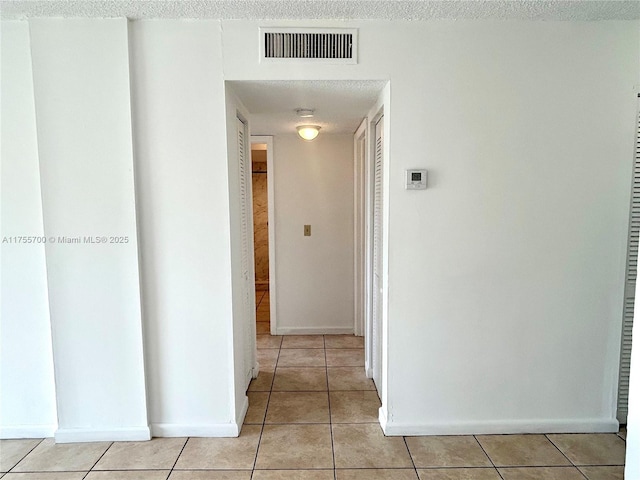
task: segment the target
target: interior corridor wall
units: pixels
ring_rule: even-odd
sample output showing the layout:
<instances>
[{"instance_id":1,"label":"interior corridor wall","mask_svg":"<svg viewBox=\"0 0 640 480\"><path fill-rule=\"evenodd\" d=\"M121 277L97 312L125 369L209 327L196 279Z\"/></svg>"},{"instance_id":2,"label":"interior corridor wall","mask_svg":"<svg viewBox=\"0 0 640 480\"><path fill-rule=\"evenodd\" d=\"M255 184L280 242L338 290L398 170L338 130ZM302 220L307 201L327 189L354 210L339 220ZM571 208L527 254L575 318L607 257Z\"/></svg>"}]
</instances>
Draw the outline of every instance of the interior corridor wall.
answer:
<instances>
[{"instance_id":1,"label":"interior corridor wall","mask_svg":"<svg viewBox=\"0 0 640 480\"><path fill-rule=\"evenodd\" d=\"M430 153L418 164L430 170L430 190L413 197L400 189L401 183L391 178L389 276L389 339L390 434L415 431L433 433L571 431L617 431L616 407L633 143L634 89L640 74L640 30L638 22L532 23L503 25L493 32L488 25L473 26L457 33L438 31L438 46L428 52L425 65L437 62L438 72L392 80L393 112L391 131L393 173L409 167L408 154L417 145L406 135L419 124ZM418 101L428 112L421 121L406 114ZM423 295L424 309L414 309L411 300ZM424 34L411 30L406 41L417 42ZM423 379L413 386L411 396L406 388L417 377ZM453 62L445 61L444 45ZM402 246L413 245L408 256ZM411 352L425 352L416 358Z\"/></svg>"},{"instance_id":2,"label":"interior corridor wall","mask_svg":"<svg viewBox=\"0 0 640 480\"><path fill-rule=\"evenodd\" d=\"M325 134L321 133L313 142L304 141L295 133L274 135L274 156L275 228L276 248L275 252L277 287L277 334L337 333L353 333L354 274L353 269L353 134ZM311 234L308 238L304 234L304 224L311 226Z\"/></svg>"},{"instance_id":3,"label":"interior corridor wall","mask_svg":"<svg viewBox=\"0 0 640 480\"><path fill-rule=\"evenodd\" d=\"M1 264L0 361L0 438L41 437L53 436L57 424L52 350L47 286L44 236L38 156L36 122L30 52L29 27L27 21L3 21L0 29L1 93L1 196ZM18 237L32 237L37 240L32 244Z\"/></svg>"},{"instance_id":4,"label":"interior corridor wall","mask_svg":"<svg viewBox=\"0 0 640 480\"><path fill-rule=\"evenodd\" d=\"M418 22L353 21L258 22L224 21L225 73L228 80L390 79L391 103L385 115L389 128L388 231L388 372L387 433L455 433L616 430L615 417L635 111L635 90L640 74L640 30L638 21L567 22L549 21L440 21ZM255 35L260 26L355 26L359 28L358 65L282 65L259 63ZM430 174L427 191L404 191L405 168L426 168Z\"/></svg>"},{"instance_id":5,"label":"interior corridor wall","mask_svg":"<svg viewBox=\"0 0 640 480\"><path fill-rule=\"evenodd\" d=\"M219 23L215 21L131 21L130 30L134 138L136 161L136 184L141 242L142 287L145 323L145 338L150 422L155 436L213 436L238 434L235 422L229 196L225 124L225 104Z\"/></svg>"},{"instance_id":6,"label":"interior corridor wall","mask_svg":"<svg viewBox=\"0 0 640 480\"><path fill-rule=\"evenodd\" d=\"M445 433L616 429L615 408L636 100L633 86L640 83L640 29L637 21L578 22L460 21L405 22L131 21L127 46L127 20L37 19L30 22L45 236L121 235L135 238L137 202L150 420L159 435L216 434L233 430L232 305L228 169L225 128L224 80L390 79L388 188L388 366L387 433ZM48 278L60 427L81 433L140 434L146 428L137 241L125 245L47 244ZM359 65L287 66L258 64L257 28L272 25L359 27ZM425 192L405 192L402 179L406 168L427 168L430 185Z\"/></svg>"},{"instance_id":7,"label":"interior corridor wall","mask_svg":"<svg viewBox=\"0 0 640 480\"><path fill-rule=\"evenodd\" d=\"M45 235L49 238L46 250L59 428L55 434L57 442L149 439L144 374L131 130L127 19L37 19L30 21L31 45Z\"/></svg>"}]
</instances>

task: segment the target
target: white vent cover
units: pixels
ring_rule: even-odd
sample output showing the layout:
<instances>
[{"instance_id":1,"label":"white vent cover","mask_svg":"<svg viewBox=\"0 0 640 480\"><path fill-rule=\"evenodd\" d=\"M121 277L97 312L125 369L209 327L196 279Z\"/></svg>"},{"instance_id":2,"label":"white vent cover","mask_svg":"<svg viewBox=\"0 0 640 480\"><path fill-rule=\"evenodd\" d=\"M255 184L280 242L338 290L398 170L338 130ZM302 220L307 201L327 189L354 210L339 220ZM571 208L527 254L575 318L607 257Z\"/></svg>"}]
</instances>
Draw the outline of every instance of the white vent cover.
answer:
<instances>
[{"instance_id":1,"label":"white vent cover","mask_svg":"<svg viewBox=\"0 0 640 480\"><path fill-rule=\"evenodd\" d=\"M260 61L264 63L275 62L302 62L348 64L357 64L357 29L337 28L260 28Z\"/></svg>"}]
</instances>

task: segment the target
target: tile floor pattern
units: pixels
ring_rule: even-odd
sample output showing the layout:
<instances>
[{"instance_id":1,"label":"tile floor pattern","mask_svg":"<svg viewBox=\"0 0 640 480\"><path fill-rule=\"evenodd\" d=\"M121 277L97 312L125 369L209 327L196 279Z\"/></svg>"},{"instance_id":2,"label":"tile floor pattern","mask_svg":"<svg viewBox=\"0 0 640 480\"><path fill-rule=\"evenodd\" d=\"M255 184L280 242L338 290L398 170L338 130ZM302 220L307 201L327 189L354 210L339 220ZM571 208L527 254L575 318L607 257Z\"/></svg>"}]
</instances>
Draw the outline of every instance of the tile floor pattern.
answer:
<instances>
[{"instance_id":1,"label":"tile floor pattern","mask_svg":"<svg viewBox=\"0 0 640 480\"><path fill-rule=\"evenodd\" d=\"M270 333L270 301L269 290L256 290L255 294L256 316L256 331L258 335Z\"/></svg>"},{"instance_id":2,"label":"tile floor pattern","mask_svg":"<svg viewBox=\"0 0 640 480\"><path fill-rule=\"evenodd\" d=\"M483 435L471 436L385 437L377 423L378 397L373 385L363 374L364 351L362 338L350 336L298 336L276 337L261 334L258 338L261 373L251 384L248 392L250 405L240 438L155 438L148 442L106 442L79 444L54 444L52 440L5 440L0 442L0 473L5 480L344 480L622 480L626 433L624 429L618 434Z\"/></svg>"}]
</instances>

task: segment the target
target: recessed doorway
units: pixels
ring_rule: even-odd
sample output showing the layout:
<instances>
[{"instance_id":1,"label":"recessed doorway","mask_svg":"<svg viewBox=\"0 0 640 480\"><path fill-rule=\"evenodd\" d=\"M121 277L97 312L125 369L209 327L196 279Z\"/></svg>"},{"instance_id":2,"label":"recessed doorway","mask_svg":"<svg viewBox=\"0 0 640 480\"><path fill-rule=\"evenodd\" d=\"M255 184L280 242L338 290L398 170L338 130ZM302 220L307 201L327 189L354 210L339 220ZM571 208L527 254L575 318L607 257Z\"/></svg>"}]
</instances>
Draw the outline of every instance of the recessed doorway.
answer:
<instances>
[{"instance_id":1,"label":"recessed doorway","mask_svg":"<svg viewBox=\"0 0 640 480\"><path fill-rule=\"evenodd\" d=\"M382 268L373 272L374 176L375 128L382 111L387 108L389 100L389 83L381 81L229 81L229 113L236 111L246 116L252 136L252 169L244 191L252 189L252 247L249 255L253 256L255 307L251 320L256 326L256 345L264 352L256 351L255 386L277 375L273 359L263 351L280 348L280 342L315 342L328 335L340 334L345 338L355 335L366 337L358 340L366 351L364 365L352 366L365 377L375 377L383 408L385 404L384 349L386 287ZM297 126L311 124L320 126L320 135L311 142L297 136ZM299 113L304 107L313 112L313 121L301 117ZM373 327L373 300L377 301L377 328ZM375 272L381 278L375 285L378 295L374 295L372 277ZM378 207L378 226L382 227L382 203ZM379 265L384 264L381 248L378 252Z\"/></svg>"},{"instance_id":2,"label":"recessed doorway","mask_svg":"<svg viewBox=\"0 0 640 480\"><path fill-rule=\"evenodd\" d=\"M271 310L271 283L275 292L275 275L272 271L270 258L275 256L273 241L270 241L270 221L273 217L273 203L272 186L269 180L269 164L272 164L271 137L252 137L251 141L252 191L254 247L254 269L256 320L256 335L269 334L275 329L275 310L273 316ZM274 320L272 329L272 316Z\"/></svg>"}]
</instances>

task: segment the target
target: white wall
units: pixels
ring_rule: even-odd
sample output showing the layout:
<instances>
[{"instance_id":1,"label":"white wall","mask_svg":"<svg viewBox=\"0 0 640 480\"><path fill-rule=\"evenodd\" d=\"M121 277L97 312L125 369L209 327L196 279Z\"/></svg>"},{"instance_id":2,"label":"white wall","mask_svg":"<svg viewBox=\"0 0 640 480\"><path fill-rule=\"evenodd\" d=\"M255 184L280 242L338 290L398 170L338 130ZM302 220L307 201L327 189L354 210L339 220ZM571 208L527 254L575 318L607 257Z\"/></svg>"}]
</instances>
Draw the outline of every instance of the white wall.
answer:
<instances>
[{"instance_id":1,"label":"white wall","mask_svg":"<svg viewBox=\"0 0 640 480\"><path fill-rule=\"evenodd\" d=\"M28 22L2 22L1 34L1 126L2 190L1 267L0 366L0 438L53 436L56 426L56 410L44 243L10 243L18 236L32 236L41 241L44 234L43 225L35 111Z\"/></svg>"},{"instance_id":2,"label":"white wall","mask_svg":"<svg viewBox=\"0 0 640 480\"><path fill-rule=\"evenodd\" d=\"M389 433L439 433L547 431L616 431L616 397L622 312L635 102L632 87L639 75L638 22L476 24L423 32L407 27L405 41L431 44L421 59L425 67L412 75L392 76L389 282ZM430 170L430 188L425 192L403 192L401 171L414 165ZM421 111L420 118L404 112ZM420 143L427 147L418 155Z\"/></svg>"},{"instance_id":3,"label":"white wall","mask_svg":"<svg viewBox=\"0 0 640 480\"><path fill-rule=\"evenodd\" d=\"M46 248L59 426L56 441L83 441L149 438L144 377L131 130L127 32L127 19L94 20L82 19L39 19L31 21L31 44L45 233L49 237L80 237L80 244L47 243ZM106 237L107 244L84 243L84 236ZM112 243L112 237L126 239L125 243Z\"/></svg>"},{"instance_id":4,"label":"white wall","mask_svg":"<svg viewBox=\"0 0 640 480\"><path fill-rule=\"evenodd\" d=\"M391 92L388 175L389 222L388 375L387 433L454 433L475 432L616 430L615 414L635 101L633 88L639 73L639 22L375 22L303 22L307 25L359 26L359 65L287 66L258 64L254 34L260 25L291 25L297 22L223 22L226 78L232 80L281 79L390 79ZM428 168L429 190L409 193L402 188L405 168Z\"/></svg>"},{"instance_id":5,"label":"white wall","mask_svg":"<svg viewBox=\"0 0 640 480\"><path fill-rule=\"evenodd\" d=\"M353 134L320 135L312 142L306 142L294 134L274 136L274 173L277 299L277 334L333 333L352 333L354 325L353 310L354 295L353 246ZM311 225L311 237L302 236L305 223Z\"/></svg>"},{"instance_id":6,"label":"white wall","mask_svg":"<svg viewBox=\"0 0 640 480\"><path fill-rule=\"evenodd\" d=\"M150 412L153 435L164 436L208 435L237 435L234 406L233 354L229 198L225 124L225 99L222 79L219 25L216 21L141 21L131 23L132 85L137 191L141 237L142 278Z\"/></svg>"},{"instance_id":7,"label":"white wall","mask_svg":"<svg viewBox=\"0 0 640 480\"><path fill-rule=\"evenodd\" d=\"M344 25L360 27L359 65L288 66L257 63L257 26L296 22L145 21L131 24L134 130L150 416L157 435L232 434L235 430L229 184L226 146L224 80L303 79L390 79L392 101L387 111L389 156L388 177L388 387L386 407L388 433L433 433L614 430L629 193L640 49L638 22L376 22L301 22L297 25ZM126 20L31 20L33 64L45 235L135 235ZM125 246L47 245L48 274L60 427L115 433L129 427L138 433L145 422L136 242ZM404 168L429 168L429 189L421 193L403 190ZM297 219L294 234L310 222L313 241L318 230L313 221Z\"/></svg>"}]
</instances>

